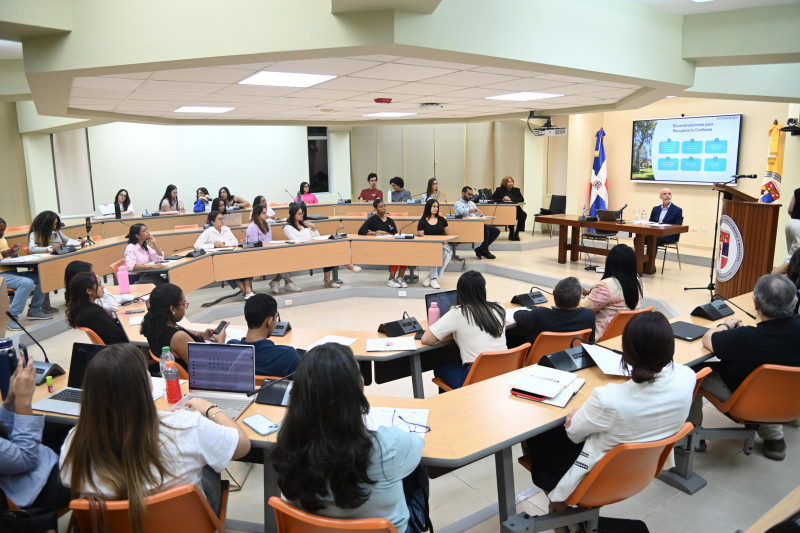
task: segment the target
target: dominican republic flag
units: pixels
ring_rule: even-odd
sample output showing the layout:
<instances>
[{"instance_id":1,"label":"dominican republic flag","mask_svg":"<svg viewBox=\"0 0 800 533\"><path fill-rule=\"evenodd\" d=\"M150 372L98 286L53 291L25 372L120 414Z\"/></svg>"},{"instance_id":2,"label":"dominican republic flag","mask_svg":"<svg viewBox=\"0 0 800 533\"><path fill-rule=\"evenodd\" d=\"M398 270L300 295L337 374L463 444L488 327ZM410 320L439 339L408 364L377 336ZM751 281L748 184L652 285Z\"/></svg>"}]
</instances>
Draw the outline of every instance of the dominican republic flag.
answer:
<instances>
[{"instance_id":1,"label":"dominican republic flag","mask_svg":"<svg viewBox=\"0 0 800 533\"><path fill-rule=\"evenodd\" d=\"M602 127L596 134L596 141L592 173L590 179L590 216L597 216L597 210L602 210L607 209L608 202L607 173L606 159L603 141L605 133Z\"/></svg>"},{"instance_id":2,"label":"dominican republic flag","mask_svg":"<svg viewBox=\"0 0 800 533\"><path fill-rule=\"evenodd\" d=\"M776 201L780 198L781 176L783 165L780 124L771 124L768 134L770 140L766 170L763 179L759 201L762 203L770 203Z\"/></svg>"}]
</instances>

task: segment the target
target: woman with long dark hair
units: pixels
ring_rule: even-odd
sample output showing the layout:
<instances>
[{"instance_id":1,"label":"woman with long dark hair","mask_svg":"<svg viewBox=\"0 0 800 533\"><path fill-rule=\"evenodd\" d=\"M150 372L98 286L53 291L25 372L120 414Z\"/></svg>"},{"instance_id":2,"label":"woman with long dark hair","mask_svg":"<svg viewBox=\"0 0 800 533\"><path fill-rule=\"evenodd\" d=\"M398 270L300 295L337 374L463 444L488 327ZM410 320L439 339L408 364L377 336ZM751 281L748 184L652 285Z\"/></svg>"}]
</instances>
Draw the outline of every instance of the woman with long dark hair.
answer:
<instances>
[{"instance_id":1,"label":"woman with long dark hair","mask_svg":"<svg viewBox=\"0 0 800 533\"><path fill-rule=\"evenodd\" d=\"M655 441L672 435L681 428L687 417L692 399L696 376L692 369L673 362L674 344L673 331L666 317L657 311L635 315L624 329L622 336L623 366L631 379L624 383L595 388L583 406L568 413L564 426L550 430L527 441L528 453L532 460L531 474L534 483L549 495L552 511L566 509L564 501L593 467L615 446L622 443Z\"/></svg>"},{"instance_id":2,"label":"woman with long dark hair","mask_svg":"<svg viewBox=\"0 0 800 533\"><path fill-rule=\"evenodd\" d=\"M427 183L426 191L423 195L421 200L426 201L430 199L434 199L439 200L439 186L437 178L430 178Z\"/></svg>"},{"instance_id":3,"label":"woman with long dark hair","mask_svg":"<svg viewBox=\"0 0 800 533\"><path fill-rule=\"evenodd\" d=\"M233 459L243 457L250 449L250 442L242 428L217 407L200 398L190 399L187 405L191 408L158 412L152 399L151 384L146 365L137 349L130 344L118 344L104 349L88 364L83 381L80 416L75 427L69 432L61 451L61 480L79 496L93 494L109 500L129 500L131 530L141 532L144 498L148 495L185 484L194 484L204 492L211 506L218 512L220 505L221 486L218 473Z\"/></svg>"},{"instance_id":4,"label":"woman with long dark hair","mask_svg":"<svg viewBox=\"0 0 800 533\"><path fill-rule=\"evenodd\" d=\"M618 244L611 249L606 259L604 274L601 279L590 291L584 290L584 298L581 306L594 310L596 317L596 329L595 336L599 339L614 316L620 311L638 309L643 293L642 283L637 273L635 250L624 244Z\"/></svg>"},{"instance_id":5,"label":"woman with long dark hair","mask_svg":"<svg viewBox=\"0 0 800 533\"><path fill-rule=\"evenodd\" d=\"M122 216L132 216L135 214L134 209L131 203L130 195L126 189L120 189L115 197L115 214L116 218L120 218Z\"/></svg>"},{"instance_id":6,"label":"woman with long dark hair","mask_svg":"<svg viewBox=\"0 0 800 533\"><path fill-rule=\"evenodd\" d=\"M419 236L430 235L440 236L449 234L448 222L443 216L439 216L439 212L440 206L438 201L434 199L429 199L425 205L423 213L417 226L417 231ZM423 281L423 286L437 289L441 288L438 281L442 276L450 260L452 253L449 243L443 243L443 262L442 266L431 266L428 277Z\"/></svg>"},{"instance_id":7,"label":"woman with long dark hair","mask_svg":"<svg viewBox=\"0 0 800 533\"><path fill-rule=\"evenodd\" d=\"M162 268L160 263L164 262L164 253L144 224L138 223L132 225L127 235L128 243L124 252L125 262L127 270L138 274L137 283L153 283L158 284L166 282L159 273L147 271Z\"/></svg>"},{"instance_id":8,"label":"woman with long dark hair","mask_svg":"<svg viewBox=\"0 0 800 533\"><path fill-rule=\"evenodd\" d=\"M387 209L383 200L378 198L373 201L373 207L375 211L375 215L369 216L358 231L358 235L373 235L377 236L392 235L397 234L397 226L394 220L386 214ZM404 279L404 275L406 270L406 265L389 265L389 277L386 286L393 288L407 288L408 286Z\"/></svg>"},{"instance_id":9,"label":"woman with long dark hair","mask_svg":"<svg viewBox=\"0 0 800 533\"><path fill-rule=\"evenodd\" d=\"M296 202L304 202L308 204L315 204L319 203L316 195L310 192L310 184L306 181L301 182L298 195L296 195Z\"/></svg>"},{"instance_id":10,"label":"woman with long dark hair","mask_svg":"<svg viewBox=\"0 0 800 533\"><path fill-rule=\"evenodd\" d=\"M369 404L363 392L363 380L351 349L340 344L328 343L313 348L303 356L295 372L292 397L271 455L281 492L295 504L310 512L330 517L355 519L381 517L391 520L399 532L406 532L409 516L404 496L402 479L414 471L420 460L424 442L420 437L393 427L380 427L374 432L365 427L364 416L369 412Z\"/></svg>"},{"instance_id":11,"label":"woman with long dark hair","mask_svg":"<svg viewBox=\"0 0 800 533\"><path fill-rule=\"evenodd\" d=\"M227 208L225 202L222 198L216 197L212 202L211 207L209 212L215 212L219 213L223 215L227 214ZM205 224L211 224L210 218L208 216Z\"/></svg>"},{"instance_id":12,"label":"woman with long dark hair","mask_svg":"<svg viewBox=\"0 0 800 533\"><path fill-rule=\"evenodd\" d=\"M240 196L231 194L227 187L221 187L218 192L218 197L222 199L225 203L227 207L238 207L244 209L251 207L250 203Z\"/></svg>"},{"instance_id":13,"label":"woman with long dark hair","mask_svg":"<svg viewBox=\"0 0 800 533\"><path fill-rule=\"evenodd\" d=\"M193 212L198 213L204 212L209 209L209 206L212 201L212 199L207 188L203 187L199 187L196 192L196 201L193 207Z\"/></svg>"},{"instance_id":14,"label":"woman with long dark hair","mask_svg":"<svg viewBox=\"0 0 800 533\"><path fill-rule=\"evenodd\" d=\"M65 269L64 274L64 284L65 290L64 294L65 302L68 304L71 298L70 289L70 284L75 275L85 272L93 272L93 266L91 263L76 260L69 263ZM94 302L106 311L112 313L117 311L119 307L119 303L112 293L105 290L103 296ZM126 299L133 300L132 296Z\"/></svg>"},{"instance_id":15,"label":"woman with long dark hair","mask_svg":"<svg viewBox=\"0 0 800 533\"><path fill-rule=\"evenodd\" d=\"M425 331L421 340L423 344L432 345L452 339L460 349L461 363L445 361L437 363L434 369L434 375L444 380L446 384L452 388L459 388L463 385L472 364L480 353L487 351L507 350L505 331L505 310L500 303L487 301L486 282L484 278L479 272L470 270L462 274L457 283L457 303L442 317Z\"/></svg>"},{"instance_id":16,"label":"woman with long dark hair","mask_svg":"<svg viewBox=\"0 0 800 533\"><path fill-rule=\"evenodd\" d=\"M259 195L255 197L253 203L253 207L260 204L266 208L267 218L274 221L278 221L278 217L272 208L270 208L265 197L263 195Z\"/></svg>"},{"instance_id":17,"label":"woman with long dark hair","mask_svg":"<svg viewBox=\"0 0 800 533\"><path fill-rule=\"evenodd\" d=\"M178 197L178 190L176 186L171 183L167 188L159 204L159 211L165 212L172 211L180 211L182 204Z\"/></svg>"},{"instance_id":18,"label":"woman with long dark hair","mask_svg":"<svg viewBox=\"0 0 800 533\"><path fill-rule=\"evenodd\" d=\"M85 242L84 238L78 239L72 239L66 236L60 229L63 225L58 214L52 211L43 211L36 216L32 222L29 231L29 251L31 254L40 253L50 253L57 249L67 246L83 246Z\"/></svg>"},{"instance_id":19,"label":"woman with long dark hair","mask_svg":"<svg viewBox=\"0 0 800 533\"><path fill-rule=\"evenodd\" d=\"M267 246L272 239L271 228L268 222L268 213L266 205L256 201L253 205L251 216L251 221L246 231L246 243L261 243ZM279 273L270 281L269 285L271 290L274 294L278 294L280 281L285 279L285 287L287 291L295 292L299 292L301 289L293 283L288 273L284 274ZM256 200L264 197L258 196Z\"/></svg>"},{"instance_id":20,"label":"woman with long dark hair","mask_svg":"<svg viewBox=\"0 0 800 533\"><path fill-rule=\"evenodd\" d=\"M74 276L70 283L69 289L71 297L67 304L66 315L68 324L73 328L82 327L88 328L95 332L103 341L107 345L118 343L127 343L128 339L121 324L115 315L108 312L95 302L102 299L105 292L101 279L93 272L83 272Z\"/></svg>"},{"instance_id":21,"label":"woman with long dark hair","mask_svg":"<svg viewBox=\"0 0 800 533\"><path fill-rule=\"evenodd\" d=\"M166 283L156 287L152 292L149 300L150 306L142 321L140 332L147 340L149 348L154 355L159 356L163 347L169 346L173 354L182 365L186 366L188 359L188 342L203 342L207 340L219 343L224 343L226 334L224 330L216 336L213 329L209 328L205 330L188 330L178 324L184 317L189 304L186 300L182 290L177 285Z\"/></svg>"}]
</instances>

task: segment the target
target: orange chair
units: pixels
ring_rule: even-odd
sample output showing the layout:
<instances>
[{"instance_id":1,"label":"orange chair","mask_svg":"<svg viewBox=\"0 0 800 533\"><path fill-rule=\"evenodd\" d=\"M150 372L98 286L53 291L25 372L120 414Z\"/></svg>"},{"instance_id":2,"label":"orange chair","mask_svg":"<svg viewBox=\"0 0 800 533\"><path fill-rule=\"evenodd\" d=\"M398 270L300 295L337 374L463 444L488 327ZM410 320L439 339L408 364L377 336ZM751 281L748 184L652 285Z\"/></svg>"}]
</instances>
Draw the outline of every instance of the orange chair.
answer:
<instances>
[{"instance_id":1,"label":"orange chair","mask_svg":"<svg viewBox=\"0 0 800 533\"><path fill-rule=\"evenodd\" d=\"M199 224L189 224L187 225L175 225L174 228L175 230L192 229L199 229Z\"/></svg>"},{"instance_id":2,"label":"orange chair","mask_svg":"<svg viewBox=\"0 0 800 533\"><path fill-rule=\"evenodd\" d=\"M587 521L584 531L597 532L600 507L621 501L638 493L648 486L661 470L675 443L688 434L694 426L687 421L678 432L669 437L655 441L619 444L610 450L588 473L565 502L568 506L579 506L565 511L539 516L530 516L526 513L520 513L503 522L504 530L539 532ZM530 471L530 456L519 457L519 462Z\"/></svg>"},{"instance_id":3,"label":"orange chair","mask_svg":"<svg viewBox=\"0 0 800 533\"><path fill-rule=\"evenodd\" d=\"M95 235L91 237L93 241L97 242L98 241L102 240L103 237L100 235Z\"/></svg>"},{"instance_id":4,"label":"orange chair","mask_svg":"<svg viewBox=\"0 0 800 533\"><path fill-rule=\"evenodd\" d=\"M364 533L396 533L396 529L390 520L383 518L355 519L335 519L312 514L296 508L278 497L272 496L268 501L269 505L273 508L276 519L278 533L328 533L336 531L356 531Z\"/></svg>"},{"instance_id":5,"label":"orange chair","mask_svg":"<svg viewBox=\"0 0 800 533\"><path fill-rule=\"evenodd\" d=\"M105 345L104 341L100 338L98 334L91 329L86 327L76 327L76 329L83 331L87 334L92 343L96 345Z\"/></svg>"},{"instance_id":6,"label":"orange chair","mask_svg":"<svg viewBox=\"0 0 800 533\"><path fill-rule=\"evenodd\" d=\"M258 387L262 385L265 380L276 381L274 380L279 380L284 379L280 376L259 375L255 375L255 381L256 387Z\"/></svg>"},{"instance_id":7,"label":"orange chair","mask_svg":"<svg viewBox=\"0 0 800 533\"><path fill-rule=\"evenodd\" d=\"M348 217L355 217L366 218L367 216L367 212L347 212L346 215Z\"/></svg>"},{"instance_id":8,"label":"orange chair","mask_svg":"<svg viewBox=\"0 0 800 533\"><path fill-rule=\"evenodd\" d=\"M30 229L30 225L23 225L19 226L7 227L6 231L10 232L17 231L28 230Z\"/></svg>"},{"instance_id":9,"label":"orange chair","mask_svg":"<svg viewBox=\"0 0 800 533\"><path fill-rule=\"evenodd\" d=\"M409 216L409 213L407 212L401 212L403 213L398 212L396 213L387 213L387 216L394 217L405 217Z\"/></svg>"},{"instance_id":10,"label":"orange chair","mask_svg":"<svg viewBox=\"0 0 800 533\"><path fill-rule=\"evenodd\" d=\"M123 258L117 261L116 261L110 265L111 273L113 277L114 282L118 285L118 281L116 277L116 273L119 268L119 267L124 266L126 262L125 258Z\"/></svg>"},{"instance_id":11,"label":"orange chair","mask_svg":"<svg viewBox=\"0 0 800 533\"><path fill-rule=\"evenodd\" d=\"M178 370L179 375L179 379L188 380L188 373L186 369L180 364L175 365ZM155 356L151 350L148 350L150 355L151 361L160 364L160 358Z\"/></svg>"},{"instance_id":12,"label":"orange chair","mask_svg":"<svg viewBox=\"0 0 800 533\"><path fill-rule=\"evenodd\" d=\"M549 354L570 348L574 339L579 338L588 342L591 333L591 329L585 329L571 332L542 332L536 339L524 362L524 366L534 365L538 363L544 355Z\"/></svg>"},{"instance_id":13,"label":"orange chair","mask_svg":"<svg viewBox=\"0 0 800 533\"><path fill-rule=\"evenodd\" d=\"M531 346L530 342L512 349L497 351L488 351L480 353L472 365L463 385L465 386L522 368L527 353ZM445 391L453 390L441 378L435 377L432 381Z\"/></svg>"},{"instance_id":14,"label":"orange chair","mask_svg":"<svg viewBox=\"0 0 800 533\"><path fill-rule=\"evenodd\" d=\"M650 312L654 310L653 306L643 309L628 311L620 311L614 316L601 337L597 342L599 343L604 341L621 335L625 326L634 315L641 313Z\"/></svg>"},{"instance_id":15,"label":"orange chair","mask_svg":"<svg viewBox=\"0 0 800 533\"><path fill-rule=\"evenodd\" d=\"M214 513L200 489L192 484L183 485L169 489L145 498L146 511L141 516L143 533L154 533L166 531L173 533L224 532L229 490L229 481L222 481L222 490L221 508L219 516ZM128 500L106 501L107 530L117 533L131 532ZM92 524L98 518L92 516L87 499L76 499L69 502L80 531L93 531Z\"/></svg>"},{"instance_id":16,"label":"orange chair","mask_svg":"<svg viewBox=\"0 0 800 533\"><path fill-rule=\"evenodd\" d=\"M289 205L288 203L271 203L270 202L269 207L285 207Z\"/></svg>"}]
</instances>

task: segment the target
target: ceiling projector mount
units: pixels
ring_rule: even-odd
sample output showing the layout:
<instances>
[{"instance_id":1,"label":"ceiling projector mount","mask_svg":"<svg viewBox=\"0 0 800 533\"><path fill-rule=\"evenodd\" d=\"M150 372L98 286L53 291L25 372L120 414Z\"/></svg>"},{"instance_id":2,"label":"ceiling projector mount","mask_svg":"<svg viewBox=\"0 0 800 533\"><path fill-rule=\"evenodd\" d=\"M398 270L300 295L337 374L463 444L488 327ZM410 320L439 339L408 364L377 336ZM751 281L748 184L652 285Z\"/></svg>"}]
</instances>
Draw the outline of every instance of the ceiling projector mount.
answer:
<instances>
[{"instance_id":1,"label":"ceiling projector mount","mask_svg":"<svg viewBox=\"0 0 800 533\"><path fill-rule=\"evenodd\" d=\"M529 129L533 135L538 137L563 136L567 134L566 128L558 128L552 124L550 116L535 116L535 110L530 111L526 122ZM540 121L545 120L544 124L536 127L532 127L532 121L536 120Z\"/></svg>"}]
</instances>

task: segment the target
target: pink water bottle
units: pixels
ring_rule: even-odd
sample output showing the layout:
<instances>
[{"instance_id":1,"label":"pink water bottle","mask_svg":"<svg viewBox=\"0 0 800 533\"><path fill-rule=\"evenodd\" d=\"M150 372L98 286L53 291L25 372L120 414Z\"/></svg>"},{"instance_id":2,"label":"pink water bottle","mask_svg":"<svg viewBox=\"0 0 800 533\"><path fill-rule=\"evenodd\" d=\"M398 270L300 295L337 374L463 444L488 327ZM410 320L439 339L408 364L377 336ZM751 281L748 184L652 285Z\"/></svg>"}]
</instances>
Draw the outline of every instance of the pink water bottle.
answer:
<instances>
[{"instance_id":1,"label":"pink water bottle","mask_svg":"<svg viewBox=\"0 0 800 533\"><path fill-rule=\"evenodd\" d=\"M440 316L440 310L437 302L431 302L431 305L428 310L428 327L432 326L435 322L439 320Z\"/></svg>"},{"instance_id":2,"label":"pink water bottle","mask_svg":"<svg viewBox=\"0 0 800 533\"><path fill-rule=\"evenodd\" d=\"M129 277L127 269L124 264L118 268L117 273L117 278L119 290L119 294L128 294L130 291Z\"/></svg>"}]
</instances>

